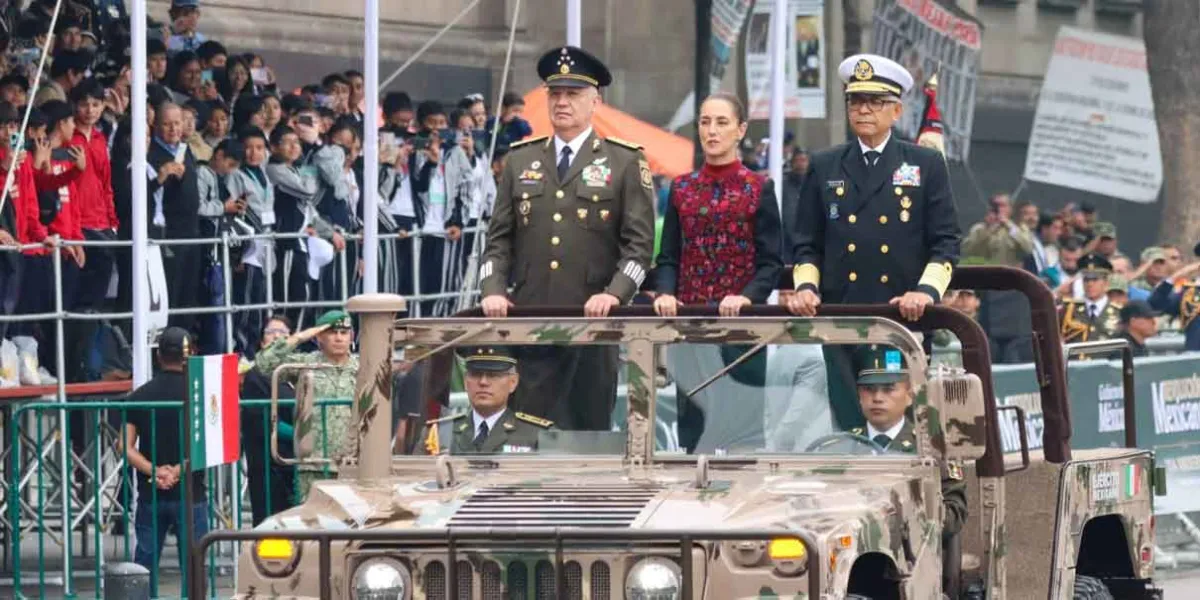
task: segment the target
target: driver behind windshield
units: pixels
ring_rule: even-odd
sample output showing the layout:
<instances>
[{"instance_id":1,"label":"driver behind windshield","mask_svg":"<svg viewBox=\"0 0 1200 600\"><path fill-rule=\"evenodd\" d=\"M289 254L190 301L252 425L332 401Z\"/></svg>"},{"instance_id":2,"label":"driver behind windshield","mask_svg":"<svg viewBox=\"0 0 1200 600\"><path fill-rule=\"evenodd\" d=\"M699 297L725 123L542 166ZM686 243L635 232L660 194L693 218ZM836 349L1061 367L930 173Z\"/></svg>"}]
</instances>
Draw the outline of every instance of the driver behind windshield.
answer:
<instances>
[{"instance_id":1,"label":"driver behind windshield","mask_svg":"<svg viewBox=\"0 0 1200 600\"><path fill-rule=\"evenodd\" d=\"M431 455L438 454L448 448L451 454L482 454L528 452L536 451L539 432L548 429L553 425L551 421L509 409L509 399L518 385L517 360L509 349L502 347L474 347L460 352L465 364L465 383L471 410L426 422L425 449Z\"/></svg>"},{"instance_id":2,"label":"driver behind windshield","mask_svg":"<svg viewBox=\"0 0 1200 600\"><path fill-rule=\"evenodd\" d=\"M852 428L851 433L869 439L884 451L915 452L915 438L912 425L906 414L912 403L912 396L902 353L898 350L873 346L862 346L858 351L855 359L857 376L856 385L859 405L867 422L865 427Z\"/></svg>"},{"instance_id":3,"label":"driver behind windshield","mask_svg":"<svg viewBox=\"0 0 1200 600\"><path fill-rule=\"evenodd\" d=\"M916 453L916 441L911 420L908 416L913 400L913 392L905 359L899 350L874 345L860 347L855 355L856 384L859 403L867 423L866 428L852 428L851 433L868 439L885 452ZM949 537L960 531L968 516L965 484L961 467L957 464L942 464L943 538Z\"/></svg>"}]
</instances>

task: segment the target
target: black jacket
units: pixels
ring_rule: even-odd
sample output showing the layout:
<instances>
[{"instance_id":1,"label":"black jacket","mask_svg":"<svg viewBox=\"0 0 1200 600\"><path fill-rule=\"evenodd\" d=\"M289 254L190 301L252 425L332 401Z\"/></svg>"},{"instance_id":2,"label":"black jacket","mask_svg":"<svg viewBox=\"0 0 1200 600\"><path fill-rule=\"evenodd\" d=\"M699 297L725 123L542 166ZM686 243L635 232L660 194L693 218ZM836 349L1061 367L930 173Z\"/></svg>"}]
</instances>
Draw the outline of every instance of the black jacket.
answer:
<instances>
[{"instance_id":1,"label":"black jacket","mask_svg":"<svg viewBox=\"0 0 1200 600\"><path fill-rule=\"evenodd\" d=\"M919 289L939 299L959 258L961 233L945 160L937 151L898 140L894 134L873 168L867 167L858 139L813 155L796 208L785 228L790 230L791 257L796 265L813 265L821 274L818 289L825 303L885 303L894 297ZM941 280L934 284L923 278L929 265Z\"/></svg>"},{"instance_id":2,"label":"black jacket","mask_svg":"<svg viewBox=\"0 0 1200 600\"><path fill-rule=\"evenodd\" d=\"M162 200L162 210L166 222L165 231L167 238L185 238L198 236L200 219L198 214L200 203L197 163L189 148L184 155L185 173L180 177L170 176L160 187L157 176L149 177L147 193L150 198L148 205L152 212L154 204L153 196L161 188L163 193ZM161 166L175 160L175 156L156 140L152 140L147 156L147 162L156 174Z\"/></svg>"}]
</instances>

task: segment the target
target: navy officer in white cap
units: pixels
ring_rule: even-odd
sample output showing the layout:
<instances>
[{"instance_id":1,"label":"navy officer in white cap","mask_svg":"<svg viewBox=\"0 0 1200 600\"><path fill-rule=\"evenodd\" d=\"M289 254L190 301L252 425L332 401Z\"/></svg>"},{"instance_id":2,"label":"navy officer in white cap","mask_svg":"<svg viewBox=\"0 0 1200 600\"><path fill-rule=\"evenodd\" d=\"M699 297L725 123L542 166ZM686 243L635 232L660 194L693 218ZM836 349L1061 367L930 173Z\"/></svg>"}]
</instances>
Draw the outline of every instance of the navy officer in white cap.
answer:
<instances>
[{"instance_id":1,"label":"navy officer in white cap","mask_svg":"<svg viewBox=\"0 0 1200 600\"><path fill-rule=\"evenodd\" d=\"M838 73L844 83L848 119L856 139L813 155L792 221L783 225L790 229L793 248L787 249L794 263L793 282L796 291L786 303L793 313L811 317L821 303L896 303L905 319L919 320L926 307L937 302L946 290L959 257L961 235L945 160L938 151L897 139L890 129L905 111L900 97L914 84L911 74L900 64L878 55L858 54L841 62Z\"/></svg>"},{"instance_id":2,"label":"navy officer in white cap","mask_svg":"<svg viewBox=\"0 0 1200 600\"><path fill-rule=\"evenodd\" d=\"M899 64L882 56L862 54L845 59L838 68L844 85L848 119L855 136L850 142L813 154L794 213L784 226L793 245L784 252L792 258L795 293L786 298L786 306L794 315L813 316L821 303L895 304L904 318L917 321L928 306L937 303L947 288L959 256L961 235L945 160L938 151L898 139L890 129L903 113L902 96L914 84L911 74ZM842 429L863 425L856 399L850 347L827 346L824 350L832 414Z\"/></svg>"}]
</instances>

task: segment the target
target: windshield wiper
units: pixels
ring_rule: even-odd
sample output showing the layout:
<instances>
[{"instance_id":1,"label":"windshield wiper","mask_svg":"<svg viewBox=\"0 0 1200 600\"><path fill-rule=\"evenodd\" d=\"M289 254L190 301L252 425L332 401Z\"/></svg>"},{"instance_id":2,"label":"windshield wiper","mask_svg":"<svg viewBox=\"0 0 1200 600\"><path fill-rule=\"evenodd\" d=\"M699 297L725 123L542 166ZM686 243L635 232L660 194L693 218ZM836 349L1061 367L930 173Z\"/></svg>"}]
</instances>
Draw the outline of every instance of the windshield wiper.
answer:
<instances>
[{"instance_id":1,"label":"windshield wiper","mask_svg":"<svg viewBox=\"0 0 1200 600\"><path fill-rule=\"evenodd\" d=\"M685 394L689 397L692 397L725 375L760 351L766 346L774 342L786 332L782 332L770 338L765 339L752 347L747 351L739 356L728 365L724 367L693 389Z\"/></svg>"}]
</instances>

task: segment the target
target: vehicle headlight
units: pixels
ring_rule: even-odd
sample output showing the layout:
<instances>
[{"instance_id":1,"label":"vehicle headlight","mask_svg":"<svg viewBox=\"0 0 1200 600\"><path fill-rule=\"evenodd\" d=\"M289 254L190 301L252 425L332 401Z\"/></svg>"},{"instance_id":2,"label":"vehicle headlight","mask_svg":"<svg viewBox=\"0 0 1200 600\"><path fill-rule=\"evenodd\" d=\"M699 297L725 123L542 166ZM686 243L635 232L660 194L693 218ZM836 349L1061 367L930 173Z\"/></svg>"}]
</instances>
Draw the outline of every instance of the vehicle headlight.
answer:
<instances>
[{"instance_id":1,"label":"vehicle headlight","mask_svg":"<svg viewBox=\"0 0 1200 600\"><path fill-rule=\"evenodd\" d=\"M284 577L290 575L298 565L300 557L300 546L294 542L289 540L276 538L265 538L255 543L253 556L255 563L264 574L270 577Z\"/></svg>"},{"instance_id":2,"label":"vehicle headlight","mask_svg":"<svg viewBox=\"0 0 1200 600\"><path fill-rule=\"evenodd\" d=\"M656 557L649 557L641 560L632 568L627 576L625 584L626 599L631 600L678 600L680 596L681 580L680 567L675 563L667 559Z\"/></svg>"},{"instance_id":3,"label":"vehicle headlight","mask_svg":"<svg viewBox=\"0 0 1200 600\"><path fill-rule=\"evenodd\" d=\"M410 575L407 568L397 561L387 558L372 558L359 565L355 572L353 580L354 588L354 597L358 600L406 600L409 587Z\"/></svg>"}]
</instances>

